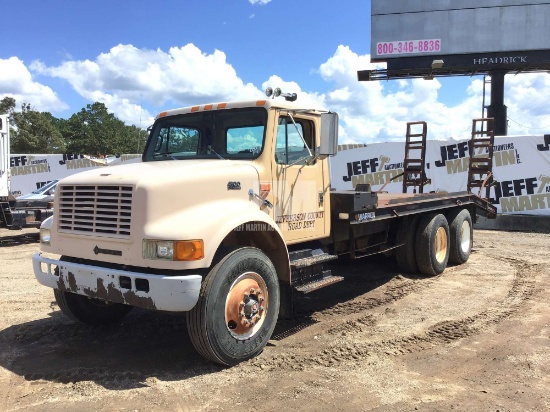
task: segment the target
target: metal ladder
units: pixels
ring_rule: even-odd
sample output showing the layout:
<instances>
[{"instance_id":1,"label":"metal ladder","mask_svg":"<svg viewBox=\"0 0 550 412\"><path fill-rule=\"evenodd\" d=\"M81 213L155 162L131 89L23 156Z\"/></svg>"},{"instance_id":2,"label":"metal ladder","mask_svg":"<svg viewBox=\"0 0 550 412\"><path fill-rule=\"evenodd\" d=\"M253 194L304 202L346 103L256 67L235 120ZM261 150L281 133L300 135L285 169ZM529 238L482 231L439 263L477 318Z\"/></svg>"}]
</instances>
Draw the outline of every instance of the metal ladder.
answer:
<instances>
[{"instance_id":1,"label":"metal ladder","mask_svg":"<svg viewBox=\"0 0 550 412\"><path fill-rule=\"evenodd\" d=\"M486 190L485 199L490 198L490 187L493 183L493 175L492 171L493 161L494 131L494 118L480 118L472 120L472 135L469 148L469 161L467 190L471 193L473 188L479 188L478 196L481 197L481 193L484 187Z\"/></svg>"},{"instance_id":2,"label":"metal ladder","mask_svg":"<svg viewBox=\"0 0 550 412\"><path fill-rule=\"evenodd\" d=\"M419 193L423 193L423 186L429 182L425 174L426 139L427 133L427 123L424 121L418 121L416 122L408 122L407 125L403 178L403 193L407 193L407 187L418 187ZM421 126L421 133L413 133L413 127L417 132ZM415 188L413 191L416 192Z\"/></svg>"}]
</instances>

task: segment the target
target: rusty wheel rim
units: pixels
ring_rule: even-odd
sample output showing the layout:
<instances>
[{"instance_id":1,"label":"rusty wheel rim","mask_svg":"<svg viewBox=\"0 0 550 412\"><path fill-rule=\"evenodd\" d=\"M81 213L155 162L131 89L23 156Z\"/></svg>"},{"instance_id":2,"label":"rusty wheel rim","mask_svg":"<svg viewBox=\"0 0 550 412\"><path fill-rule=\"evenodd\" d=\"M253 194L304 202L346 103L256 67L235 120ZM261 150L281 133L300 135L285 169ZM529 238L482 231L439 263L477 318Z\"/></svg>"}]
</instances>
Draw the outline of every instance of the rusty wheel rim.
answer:
<instances>
[{"instance_id":1,"label":"rusty wheel rim","mask_svg":"<svg viewBox=\"0 0 550 412\"><path fill-rule=\"evenodd\" d=\"M440 263L444 262L447 252L447 245L448 241L447 237L447 233L444 227L439 227L436 233L435 240L435 254L436 260Z\"/></svg>"},{"instance_id":2,"label":"rusty wheel rim","mask_svg":"<svg viewBox=\"0 0 550 412\"><path fill-rule=\"evenodd\" d=\"M261 327L266 317L268 306L268 294L267 287L262 277L255 272L246 272L242 274L233 282L227 295L225 307L225 322L227 329L232 336L239 340L246 340L252 338Z\"/></svg>"}]
</instances>

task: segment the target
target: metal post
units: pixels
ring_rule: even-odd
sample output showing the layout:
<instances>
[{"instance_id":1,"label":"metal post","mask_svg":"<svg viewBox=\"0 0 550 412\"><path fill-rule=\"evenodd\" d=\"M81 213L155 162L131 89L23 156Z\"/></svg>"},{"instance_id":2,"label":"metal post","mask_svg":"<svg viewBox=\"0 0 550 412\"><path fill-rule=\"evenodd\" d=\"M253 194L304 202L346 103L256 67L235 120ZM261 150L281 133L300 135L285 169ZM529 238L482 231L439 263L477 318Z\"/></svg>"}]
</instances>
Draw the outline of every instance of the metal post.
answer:
<instances>
[{"instance_id":1,"label":"metal post","mask_svg":"<svg viewBox=\"0 0 550 412\"><path fill-rule=\"evenodd\" d=\"M504 104L504 78L507 71L505 70L494 70L490 72L491 80L491 103L488 109L488 118L494 118L494 135L501 136L507 135L507 108Z\"/></svg>"}]
</instances>

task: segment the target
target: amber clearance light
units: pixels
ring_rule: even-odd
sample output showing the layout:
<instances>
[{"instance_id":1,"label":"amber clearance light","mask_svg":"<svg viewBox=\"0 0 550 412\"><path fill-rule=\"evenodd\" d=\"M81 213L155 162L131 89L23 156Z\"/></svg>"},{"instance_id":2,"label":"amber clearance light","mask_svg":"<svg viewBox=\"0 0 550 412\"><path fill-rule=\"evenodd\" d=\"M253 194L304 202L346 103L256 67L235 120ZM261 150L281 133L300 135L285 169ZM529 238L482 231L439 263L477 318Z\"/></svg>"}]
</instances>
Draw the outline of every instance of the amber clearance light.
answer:
<instances>
[{"instance_id":1,"label":"amber clearance light","mask_svg":"<svg viewBox=\"0 0 550 412\"><path fill-rule=\"evenodd\" d=\"M199 260L204 258L204 245L203 240L188 240L186 241L176 241L174 245L174 260L186 261Z\"/></svg>"}]
</instances>

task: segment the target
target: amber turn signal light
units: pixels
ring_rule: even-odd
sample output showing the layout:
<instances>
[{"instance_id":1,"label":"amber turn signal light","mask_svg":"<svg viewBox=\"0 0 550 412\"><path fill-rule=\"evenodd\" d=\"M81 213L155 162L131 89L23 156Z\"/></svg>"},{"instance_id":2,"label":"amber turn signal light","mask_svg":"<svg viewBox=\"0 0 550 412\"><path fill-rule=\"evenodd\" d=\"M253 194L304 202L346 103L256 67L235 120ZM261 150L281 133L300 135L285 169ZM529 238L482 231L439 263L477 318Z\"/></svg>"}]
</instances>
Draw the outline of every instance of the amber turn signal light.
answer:
<instances>
[{"instance_id":1,"label":"amber turn signal light","mask_svg":"<svg viewBox=\"0 0 550 412\"><path fill-rule=\"evenodd\" d=\"M174 260L185 261L199 260L204 258L204 245L203 240L187 240L185 241L175 241L175 247Z\"/></svg>"}]
</instances>

